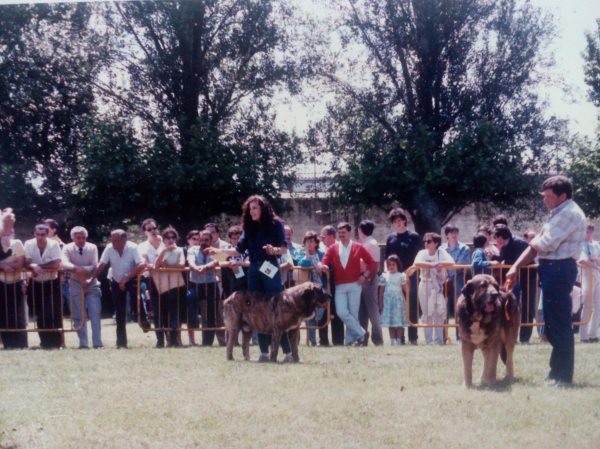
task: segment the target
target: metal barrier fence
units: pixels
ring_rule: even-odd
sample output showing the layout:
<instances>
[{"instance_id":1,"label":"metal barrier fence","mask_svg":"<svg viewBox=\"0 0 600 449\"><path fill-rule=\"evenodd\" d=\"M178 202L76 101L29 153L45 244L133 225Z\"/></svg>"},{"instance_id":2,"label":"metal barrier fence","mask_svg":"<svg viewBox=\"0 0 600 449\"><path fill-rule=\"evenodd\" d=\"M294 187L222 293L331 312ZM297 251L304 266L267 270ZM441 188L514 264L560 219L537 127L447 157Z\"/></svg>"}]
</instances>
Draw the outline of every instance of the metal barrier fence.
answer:
<instances>
[{"instance_id":1,"label":"metal barrier fence","mask_svg":"<svg viewBox=\"0 0 600 449\"><path fill-rule=\"evenodd\" d=\"M426 329L426 339L430 338L432 329L441 329L444 333L443 342L451 340L447 334L448 329L457 327L455 316L456 307L462 288L474 275L483 273L492 275L500 285L504 284L506 274L511 266L507 265L495 265L485 269L475 269L470 265L452 265L435 271L429 269L412 266L405 271L407 282L405 286L406 312L406 317L410 326ZM520 269L513 292L521 302L521 328L544 327L541 292L537 270L538 265L529 265ZM585 304L591 312L593 299L592 292L593 277L591 268L578 264L579 271L578 280L581 284L585 283L589 286L587 298L583 298L583 288L575 287L572 294L575 304L580 303L579 309ZM574 321L572 325L585 325L591 321L591 313L584 321ZM437 343L440 337L439 331L436 336Z\"/></svg>"},{"instance_id":2,"label":"metal barrier fence","mask_svg":"<svg viewBox=\"0 0 600 449\"><path fill-rule=\"evenodd\" d=\"M69 294L71 282L76 282L73 278L77 274L63 270L43 270L42 274L36 276L33 271L25 269L0 272L0 329L5 346L26 347L27 343L26 336L23 341L20 334L35 332L39 332L42 347L64 347L64 332L78 332L86 323L85 309L85 296L83 290L79 289L79 298L75 298ZM79 317L72 314L66 324L63 307L63 299L67 294L70 310L80 309ZM81 307L74 307L74 301L78 300ZM74 325L76 320L80 322L79 326Z\"/></svg>"},{"instance_id":3,"label":"metal barrier fence","mask_svg":"<svg viewBox=\"0 0 600 449\"><path fill-rule=\"evenodd\" d=\"M236 290L236 282L238 278L231 268L223 268L219 267L198 273L188 267L183 268L160 268L149 271L149 276L139 275L137 281L137 307L138 325L146 330L161 332L182 330L210 332L215 334L203 335L213 341L214 336L222 343L225 330L222 311L223 300ZM311 274L315 267L295 267L282 271L285 289L316 278ZM326 319L319 325L303 325L300 330L317 330L327 327L331 319L330 308L328 303L326 309ZM151 325L149 329L142 326L140 310L144 307ZM325 282L329 293L329 274L324 272ZM146 288L142 288L144 283Z\"/></svg>"}]
</instances>

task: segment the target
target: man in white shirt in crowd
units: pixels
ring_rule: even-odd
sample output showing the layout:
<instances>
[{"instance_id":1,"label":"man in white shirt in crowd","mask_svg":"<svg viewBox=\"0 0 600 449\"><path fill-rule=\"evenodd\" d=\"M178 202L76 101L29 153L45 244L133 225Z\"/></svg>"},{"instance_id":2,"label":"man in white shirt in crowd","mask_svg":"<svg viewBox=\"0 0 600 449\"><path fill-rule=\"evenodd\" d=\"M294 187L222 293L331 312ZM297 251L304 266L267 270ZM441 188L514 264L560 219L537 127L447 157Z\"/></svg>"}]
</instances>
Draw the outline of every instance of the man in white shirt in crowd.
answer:
<instances>
[{"instance_id":1,"label":"man in white shirt in crowd","mask_svg":"<svg viewBox=\"0 0 600 449\"><path fill-rule=\"evenodd\" d=\"M89 278L81 285L85 288L90 287L106 266L110 263L112 271L111 290L112 297L116 312L116 325L117 348L127 348L126 315L127 293L135 298L137 294L136 281L137 276L144 270L145 266L139 253L138 247L135 243L128 241L128 235L124 230L118 229L111 232L111 243L105 249L99 262ZM140 310L142 328L146 332L150 327L143 306Z\"/></svg>"},{"instance_id":2,"label":"man in white shirt in crowd","mask_svg":"<svg viewBox=\"0 0 600 449\"><path fill-rule=\"evenodd\" d=\"M92 333L92 343L94 348L102 348L101 329L101 312L102 308L100 283L96 280L85 289L83 289L81 283L91 276L98 263L98 250L96 245L87 242L88 232L83 226L75 226L70 233L72 242L63 247L62 256L63 269L71 270L69 294L72 308L71 314L75 328L81 328L78 332L80 349L89 349L86 316L91 323ZM82 310L82 291L84 296L84 306Z\"/></svg>"},{"instance_id":3,"label":"man in white shirt in crowd","mask_svg":"<svg viewBox=\"0 0 600 449\"><path fill-rule=\"evenodd\" d=\"M371 281L365 281L362 285L361 299L359 311L359 323L364 329L368 330L368 322L371 321L371 339L374 345L378 346L383 344L383 337L381 325L381 317L378 302L378 296L379 276L375 275ZM369 252L379 266L381 258L380 249L377 242L372 236L375 226L373 222L368 220L363 220L358 227L358 235L362 244ZM368 269L365 262L361 260L361 271L364 272ZM368 339L362 343L368 346Z\"/></svg>"},{"instance_id":4,"label":"man in white shirt in crowd","mask_svg":"<svg viewBox=\"0 0 600 449\"><path fill-rule=\"evenodd\" d=\"M28 287L28 303L37 318L37 328L41 330L46 329L63 329L62 316L60 283L58 273L61 267L61 251L58 243L48 237L50 228L44 224L37 224L34 233L35 238L26 241L24 246L25 254L25 266L33 271L32 276L32 281ZM39 333L41 347L47 349L62 347L63 343L62 332L43 331ZM47 273L43 270L53 270Z\"/></svg>"},{"instance_id":5,"label":"man in white shirt in crowd","mask_svg":"<svg viewBox=\"0 0 600 449\"><path fill-rule=\"evenodd\" d=\"M155 262L159 255L164 250L164 244L155 220L151 218L142 221L142 229L147 239L138 246L139 253L143 260L146 270L143 274L146 284L149 288L152 312L152 317L155 328L167 328L169 324L168 319L162 312L166 308L160 307L158 290L150 276L150 270L153 270ZM165 338L166 332L161 330L154 331L157 339L156 348L165 348ZM131 314L135 316L136 307L134 306L135 302L131 300Z\"/></svg>"},{"instance_id":6,"label":"man in white shirt in crowd","mask_svg":"<svg viewBox=\"0 0 600 449\"><path fill-rule=\"evenodd\" d=\"M590 321L589 323L581 325L579 334L581 343L598 343L597 333L600 322L600 243L593 240L594 226L591 222L587 224L586 238L581 255L578 262L586 267L582 270L581 288L582 286L582 305L581 322ZM590 320L590 315L592 315L592 319Z\"/></svg>"}]
</instances>

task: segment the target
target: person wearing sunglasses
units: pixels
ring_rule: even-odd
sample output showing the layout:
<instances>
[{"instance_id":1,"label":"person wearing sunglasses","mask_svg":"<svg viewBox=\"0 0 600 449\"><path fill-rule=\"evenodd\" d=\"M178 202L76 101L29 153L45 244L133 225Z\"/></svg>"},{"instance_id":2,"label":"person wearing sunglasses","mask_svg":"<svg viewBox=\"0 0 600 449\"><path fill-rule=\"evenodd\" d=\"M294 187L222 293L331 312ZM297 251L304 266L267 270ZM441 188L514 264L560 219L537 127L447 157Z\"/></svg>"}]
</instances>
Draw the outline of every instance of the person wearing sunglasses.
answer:
<instances>
[{"instance_id":1,"label":"person wearing sunglasses","mask_svg":"<svg viewBox=\"0 0 600 449\"><path fill-rule=\"evenodd\" d=\"M447 270L444 268L454 265L454 260L446 251L440 248L442 241L441 236L436 233L426 233L423 240L426 249L420 251L415 258L414 265L420 268L420 281L418 290L419 302L422 314L421 319L425 324L432 325L441 325L445 323L446 315L446 300L444 296L444 283L447 276ZM435 337L432 327L426 327L424 330L426 344L444 344L444 331L443 327L439 327L435 328Z\"/></svg>"},{"instance_id":2,"label":"person wearing sunglasses","mask_svg":"<svg viewBox=\"0 0 600 449\"><path fill-rule=\"evenodd\" d=\"M152 273L152 278L157 290L159 294L159 305L158 309L161 316L161 321L168 319L169 334L168 347L176 347L180 345L179 333L176 329L180 326L181 316L185 316L186 306L186 284L181 272L172 271L166 272L160 270L160 268L168 268L183 269L185 266L185 261L183 248L177 246L179 235L175 229L169 226L162 233L163 248L155 262L155 269Z\"/></svg>"}]
</instances>

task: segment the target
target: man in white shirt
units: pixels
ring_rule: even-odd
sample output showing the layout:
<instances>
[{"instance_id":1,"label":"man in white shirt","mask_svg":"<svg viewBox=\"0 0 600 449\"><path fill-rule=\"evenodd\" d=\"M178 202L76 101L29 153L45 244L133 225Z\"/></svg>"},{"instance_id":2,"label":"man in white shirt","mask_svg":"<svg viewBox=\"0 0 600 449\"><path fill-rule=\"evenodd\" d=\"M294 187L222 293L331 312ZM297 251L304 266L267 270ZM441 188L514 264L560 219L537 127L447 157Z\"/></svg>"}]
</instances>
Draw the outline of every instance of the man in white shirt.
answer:
<instances>
[{"instance_id":1,"label":"man in white shirt","mask_svg":"<svg viewBox=\"0 0 600 449\"><path fill-rule=\"evenodd\" d=\"M79 349L88 349L88 335L86 317L91 321L92 332L92 342L94 348L102 348L101 331L101 311L102 307L101 300L102 295L99 282L96 280L84 290L80 284L89 277L98 264L98 251L97 246L87 241L88 232L83 226L75 226L70 233L72 242L63 247L62 256L63 268L71 271L69 292L70 296L71 314L75 328L82 328L77 331L80 343ZM82 291L85 299L84 303L85 307L82 310Z\"/></svg>"},{"instance_id":2,"label":"man in white shirt","mask_svg":"<svg viewBox=\"0 0 600 449\"><path fill-rule=\"evenodd\" d=\"M362 284L361 300L359 312L359 323L364 329L368 330L368 322L371 321L371 339L374 345L378 346L383 344L383 337L381 325L381 317L378 302L378 296L379 276L374 276L370 282L366 282ZM372 236L375 226L373 222L368 220L364 220L359 224L358 231L359 238L362 244L369 252L379 266L381 258L380 249L377 242ZM361 260L361 272L368 271L365 262ZM368 345L368 341L364 341L364 346Z\"/></svg>"},{"instance_id":3,"label":"man in white shirt","mask_svg":"<svg viewBox=\"0 0 600 449\"><path fill-rule=\"evenodd\" d=\"M150 271L156 267L154 265L156 260L165 247L154 219L149 218L142 222L142 229L147 239L138 246L138 249L145 265L146 270L143 274L145 282L149 289L152 312L152 317L155 328L169 328L168 317L161 313L158 290L150 276ZM165 331L159 331L155 331L157 341L156 348L165 348ZM131 306L131 314L135 316L136 307Z\"/></svg>"},{"instance_id":4,"label":"man in white shirt","mask_svg":"<svg viewBox=\"0 0 600 449\"><path fill-rule=\"evenodd\" d=\"M124 230L118 229L111 232L111 243L105 249L99 262L89 278L81 285L87 289L110 262L112 271L111 290L113 302L116 310L116 322L117 348L127 348L126 315L127 293L135 298L137 294L135 279L144 270L145 266L140 255L136 244L128 241L128 235ZM140 310L141 325L145 332L150 328L143 306Z\"/></svg>"},{"instance_id":5,"label":"man in white shirt","mask_svg":"<svg viewBox=\"0 0 600 449\"><path fill-rule=\"evenodd\" d=\"M41 330L50 329L63 329L61 292L58 271L61 267L61 253L59 245L56 241L48 238L49 230L48 226L44 224L35 225L34 238L26 241L24 246L25 254L25 266L32 270L32 280L28 287L28 303L37 318L37 328ZM47 349L63 347L62 331L43 331L39 333L41 347ZM44 270L53 270L48 273Z\"/></svg>"},{"instance_id":6,"label":"man in white shirt","mask_svg":"<svg viewBox=\"0 0 600 449\"><path fill-rule=\"evenodd\" d=\"M582 286L582 305L581 322L591 322L581 325L579 334L581 343L593 343L598 342L597 333L600 322L600 243L593 240L594 226L591 222L587 224L586 239L578 262L586 267L582 270L581 288ZM590 305L590 295L592 300ZM594 317L590 320L590 315Z\"/></svg>"},{"instance_id":7,"label":"man in white shirt","mask_svg":"<svg viewBox=\"0 0 600 449\"><path fill-rule=\"evenodd\" d=\"M546 337L552 348L550 359L550 371L546 379L549 385L561 387L573 383L575 352L574 335L571 318L572 310L572 301L571 294L578 274L577 261L585 241L587 223L584 213L572 199L573 188L571 180L560 174L547 179L542 185L544 203L551 213L550 219L544 225L541 232L533 238L529 245L505 276L506 280L515 282L520 268L527 265L539 254L538 271L542 289Z\"/></svg>"}]
</instances>

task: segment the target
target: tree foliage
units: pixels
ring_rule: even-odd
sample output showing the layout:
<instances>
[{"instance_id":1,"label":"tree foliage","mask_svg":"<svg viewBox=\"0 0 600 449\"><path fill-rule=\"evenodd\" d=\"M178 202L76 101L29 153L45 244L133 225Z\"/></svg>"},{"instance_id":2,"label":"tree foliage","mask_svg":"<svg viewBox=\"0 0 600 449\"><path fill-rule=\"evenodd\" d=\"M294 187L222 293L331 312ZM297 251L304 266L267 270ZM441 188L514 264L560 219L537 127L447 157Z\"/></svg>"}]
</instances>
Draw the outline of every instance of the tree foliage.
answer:
<instances>
[{"instance_id":1,"label":"tree foliage","mask_svg":"<svg viewBox=\"0 0 600 449\"><path fill-rule=\"evenodd\" d=\"M589 87L589 94L591 99L595 106L600 107L600 19L597 19L597 29L593 31L587 31L585 34L587 44L584 52L583 53L584 63L585 61L584 70L585 82Z\"/></svg>"},{"instance_id":2,"label":"tree foliage","mask_svg":"<svg viewBox=\"0 0 600 449\"><path fill-rule=\"evenodd\" d=\"M564 122L544 116L544 105L536 93L537 84L545 82L545 69L553 62L545 50L553 35L552 20L527 2L474 0L348 0L335 3L342 12L339 26L343 57L330 55L330 64L320 72L337 97L328 107L328 116L313 128L310 143L316 147L325 147L334 157L332 191L341 204L374 205L386 208L398 203L409 211L418 232L437 231L468 204L488 201L499 207L518 204L518 200L533 194L539 182L535 175L546 170L553 150L563 136Z\"/></svg>"},{"instance_id":3,"label":"tree foliage","mask_svg":"<svg viewBox=\"0 0 600 449\"><path fill-rule=\"evenodd\" d=\"M77 175L77 153L82 143L86 118L95 108L91 81L97 74L105 49L102 41L89 28L90 10L87 4L68 4L43 5L3 5L0 20L0 166L2 173L0 183L5 204L13 206L19 214L34 215L56 212L68 204Z\"/></svg>"},{"instance_id":4,"label":"tree foliage","mask_svg":"<svg viewBox=\"0 0 600 449\"><path fill-rule=\"evenodd\" d=\"M194 223L222 212L239 213L241 204L249 193L260 192L276 200L281 190L291 189L294 178L294 167L301 159L298 137L277 130L272 99L279 92L297 93L303 78L309 73L305 59L295 46L290 26L295 19L292 9L283 2L268 0L201 0L203 1L109 3L104 7L103 18L111 32L115 63L111 67L108 79L96 83L108 103L122 115L139 121L144 158L148 168L145 180L146 189L139 201L144 212L163 221ZM115 82L124 75L125 82Z\"/></svg>"}]
</instances>

